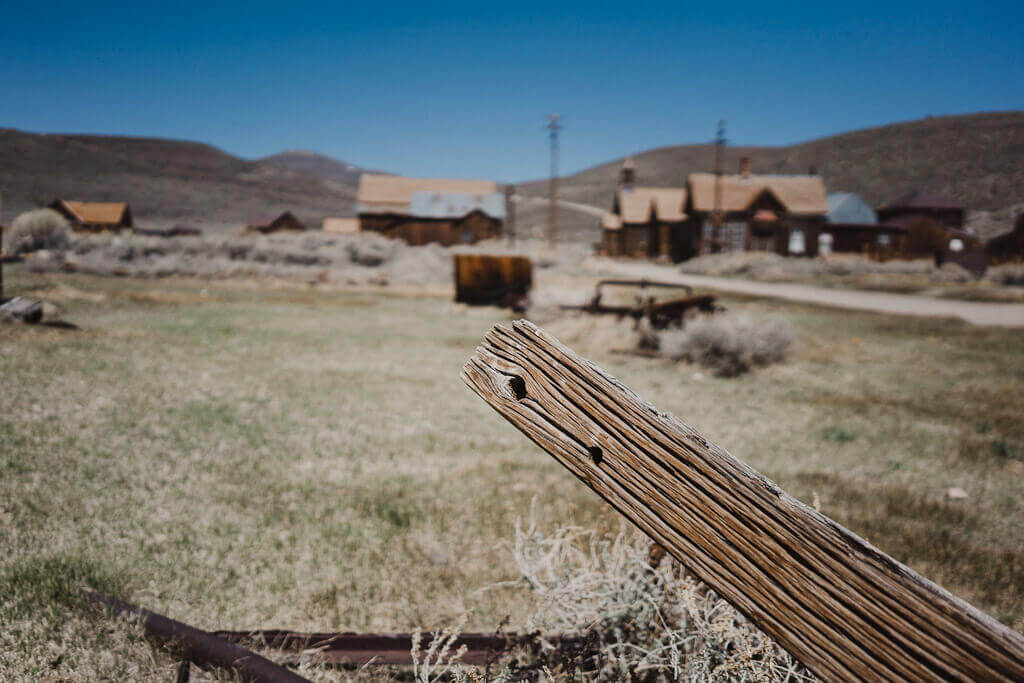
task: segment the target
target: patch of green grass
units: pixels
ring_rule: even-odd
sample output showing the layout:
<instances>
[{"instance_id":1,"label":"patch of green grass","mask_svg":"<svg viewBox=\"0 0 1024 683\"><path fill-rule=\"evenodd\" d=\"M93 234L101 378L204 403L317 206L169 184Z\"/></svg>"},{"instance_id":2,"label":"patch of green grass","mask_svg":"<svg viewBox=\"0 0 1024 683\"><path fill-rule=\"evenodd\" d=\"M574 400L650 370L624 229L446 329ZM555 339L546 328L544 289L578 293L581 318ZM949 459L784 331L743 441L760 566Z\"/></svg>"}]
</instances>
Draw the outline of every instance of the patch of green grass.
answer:
<instances>
[{"instance_id":1,"label":"patch of green grass","mask_svg":"<svg viewBox=\"0 0 1024 683\"><path fill-rule=\"evenodd\" d=\"M73 332L0 325L0 372L8 389L0 393L0 576L16 579L19 618L0 608L0 679L33 680L53 675L93 679L167 680L175 660L138 643L120 626L98 634L95 621L69 618L60 637L63 655L51 652L55 620L27 611L32 604L50 604L54 614L67 612L68 587L97 582L126 599L201 628L396 631L445 624L472 608L469 630L492 630L507 616L516 629L533 608L528 593L477 589L517 577L503 542L511 538L515 522L531 513L546 528L576 525L615 535L621 517L463 386L458 372L489 327L510 317L499 309L454 307L447 299L245 282L154 281L29 275L12 268L6 283L11 294L48 291L66 318L84 327ZM939 320L888 317L751 298L726 298L722 303L732 312L789 319L796 337L788 360L732 381L715 379L691 366L610 353L632 329L611 318L561 316L540 324L664 411L670 411L804 501L819 492L824 512L1006 623L1024 625L1024 590L1013 574L1024 551L1024 464L1010 457L1024 440L1024 333ZM959 508L942 502L942 491L956 485L970 494ZM343 680L342 672L315 671L322 680Z\"/></svg>"},{"instance_id":2,"label":"patch of green grass","mask_svg":"<svg viewBox=\"0 0 1024 683\"><path fill-rule=\"evenodd\" d=\"M829 426L823 432L823 438L828 441L833 441L839 443L846 443L856 440L856 435L854 432L838 426Z\"/></svg>"},{"instance_id":3,"label":"patch of green grass","mask_svg":"<svg viewBox=\"0 0 1024 683\"><path fill-rule=\"evenodd\" d=\"M82 590L89 589L115 597L122 595L126 583L123 577L111 571L97 561L78 555L64 553L52 555L33 555L25 556L5 567L0 574L0 601L7 618L18 619L29 617L35 618L56 619L62 610L82 609L89 604L83 597Z\"/></svg>"},{"instance_id":4,"label":"patch of green grass","mask_svg":"<svg viewBox=\"0 0 1024 683\"><path fill-rule=\"evenodd\" d=\"M1000 437L999 439L993 439L990 443L992 450L996 456L1003 458L1016 460L1024 462L1024 448L1011 443Z\"/></svg>"}]
</instances>

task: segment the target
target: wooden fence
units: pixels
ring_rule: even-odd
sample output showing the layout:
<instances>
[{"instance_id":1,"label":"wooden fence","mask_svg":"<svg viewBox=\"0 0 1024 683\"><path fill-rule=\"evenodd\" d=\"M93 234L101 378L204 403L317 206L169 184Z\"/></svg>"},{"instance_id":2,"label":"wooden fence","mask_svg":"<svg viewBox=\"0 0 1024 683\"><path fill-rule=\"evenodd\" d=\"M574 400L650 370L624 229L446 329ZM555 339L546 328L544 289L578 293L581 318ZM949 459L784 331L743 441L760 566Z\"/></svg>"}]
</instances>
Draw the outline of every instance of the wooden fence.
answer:
<instances>
[{"instance_id":1,"label":"wooden fence","mask_svg":"<svg viewBox=\"0 0 1024 683\"><path fill-rule=\"evenodd\" d=\"M532 324L521 320L509 328L495 326L462 371L463 380L497 411L652 538L818 676L827 680L1024 680L1024 637L935 585L828 518L787 495L779 487L670 414L660 412L594 364L587 361Z\"/></svg>"}]
</instances>

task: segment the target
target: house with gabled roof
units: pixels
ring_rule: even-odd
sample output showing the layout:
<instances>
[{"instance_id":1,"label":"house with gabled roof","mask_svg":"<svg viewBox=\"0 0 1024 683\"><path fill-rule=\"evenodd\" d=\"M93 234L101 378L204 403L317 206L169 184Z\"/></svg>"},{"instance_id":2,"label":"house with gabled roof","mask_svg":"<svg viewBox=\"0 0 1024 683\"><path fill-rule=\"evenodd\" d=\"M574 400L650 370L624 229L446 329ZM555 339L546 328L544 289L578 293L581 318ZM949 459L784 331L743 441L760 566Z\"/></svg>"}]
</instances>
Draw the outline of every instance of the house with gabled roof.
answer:
<instances>
[{"instance_id":1,"label":"house with gabled roof","mask_svg":"<svg viewBox=\"0 0 1024 683\"><path fill-rule=\"evenodd\" d=\"M92 232L111 230L131 229L133 225L132 213L128 204L124 202L95 202L74 200L56 199L49 207L58 212L66 219L73 230Z\"/></svg>"},{"instance_id":2,"label":"house with gabled roof","mask_svg":"<svg viewBox=\"0 0 1024 683\"><path fill-rule=\"evenodd\" d=\"M764 175L751 173L750 159L743 158L739 174L690 173L687 180L688 198L686 209L689 224L697 244L697 252L701 254L742 251L770 251L784 255L818 255L818 237L825 222L828 209L823 181L818 175Z\"/></svg>"},{"instance_id":3,"label":"house with gabled roof","mask_svg":"<svg viewBox=\"0 0 1024 683\"><path fill-rule=\"evenodd\" d=\"M688 193L685 188L639 186L635 184L635 170L632 160L627 157L620 172L620 181L610 211L602 215L602 238L601 251L610 256L627 256L635 258L652 258L661 257L676 261L687 257L673 252L673 246L682 243L675 234L682 229L686 218L684 210Z\"/></svg>"},{"instance_id":4,"label":"house with gabled roof","mask_svg":"<svg viewBox=\"0 0 1024 683\"><path fill-rule=\"evenodd\" d=\"M249 232L254 232L264 234L270 234L285 231L296 232L303 231L307 228L291 211L285 211L279 214L268 214L251 216L247 221L245 229Z\"/></svg>"},{"instance_id":5,"label":"house with gabled roof","mask_svg":"<svg viewBox=\"0 0 1024 683\"><path fill-rule=\"evenodd\" d=\"M474 242L501 237L506 211L506 198L494 181L447 179L414 178L363 173L360 179L356 208L360 231L373 231L417 245L435 242L445 245Z\"/></svg>"}]
</instances>

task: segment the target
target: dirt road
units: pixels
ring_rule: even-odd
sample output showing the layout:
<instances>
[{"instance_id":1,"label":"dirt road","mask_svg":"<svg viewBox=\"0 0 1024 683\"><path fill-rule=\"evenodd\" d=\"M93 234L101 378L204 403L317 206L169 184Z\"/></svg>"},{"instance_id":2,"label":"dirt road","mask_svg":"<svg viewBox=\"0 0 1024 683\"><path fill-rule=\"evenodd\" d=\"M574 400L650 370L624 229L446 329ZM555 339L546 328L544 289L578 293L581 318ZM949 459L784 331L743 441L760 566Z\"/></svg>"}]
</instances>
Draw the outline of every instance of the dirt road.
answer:
<instances>
[{"instance_id":1,"label":"dirt road","mask_svg":"<svg viewBox=\"0 0 1024 683\"><path fill-rule=\"evenodd\" d=\"M958 317L974 325L986 326L1024 327L1024 304L972 302L923 296L818 287L793 283L771 283L729 278L682 274L672 267L641 263L608 262L606 267L617 275L627 277L657 279L726 292L768 297L841 308L905 315L936 317Z\"/></svg>"}]
</instances>

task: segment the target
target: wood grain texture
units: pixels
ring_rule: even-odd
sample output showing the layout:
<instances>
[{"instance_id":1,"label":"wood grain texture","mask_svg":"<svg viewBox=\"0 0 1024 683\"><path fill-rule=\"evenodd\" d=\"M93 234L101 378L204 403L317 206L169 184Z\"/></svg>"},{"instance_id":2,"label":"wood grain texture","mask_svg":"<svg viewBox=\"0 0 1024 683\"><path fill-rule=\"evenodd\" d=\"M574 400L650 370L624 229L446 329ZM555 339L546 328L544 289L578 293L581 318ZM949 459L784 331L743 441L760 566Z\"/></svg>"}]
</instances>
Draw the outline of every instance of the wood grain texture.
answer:
<instances>
[{"instance_id":1,"label":"wood grain texture","mask_svg":"<svg viewBox=\"0 0 1024 683\"><path fill-rule=\"evenodd\" d=\"M495 326L462 371L462 379L492 407L657 542L818 676L827 680L1024 680L1024 637L915 573L824 515L808 507L673 416L659 411L597 366L581 358L535 325L521 320L510 328Z\"/></svg>"}]
</instances>

